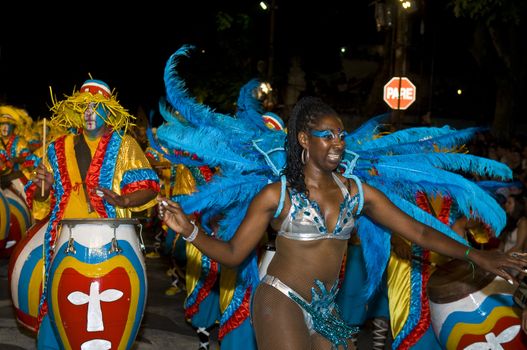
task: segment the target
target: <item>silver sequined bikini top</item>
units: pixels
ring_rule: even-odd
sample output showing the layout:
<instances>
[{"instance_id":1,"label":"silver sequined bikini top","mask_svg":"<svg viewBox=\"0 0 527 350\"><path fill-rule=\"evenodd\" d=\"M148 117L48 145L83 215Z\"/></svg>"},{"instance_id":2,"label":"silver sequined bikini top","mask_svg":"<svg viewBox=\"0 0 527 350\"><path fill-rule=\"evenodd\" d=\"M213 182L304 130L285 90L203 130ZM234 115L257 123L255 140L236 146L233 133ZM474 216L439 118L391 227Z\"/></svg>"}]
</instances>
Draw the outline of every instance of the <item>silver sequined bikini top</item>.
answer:
<instances>
[{"instance_id":1,"label":"silver sequined bikini top","mask_svg":"<svg viewBox=\"0 0 527 350\"><path fill-rule=\"evenodd\" d=\"M363 199L361 182L356 178L353 178L357 184L359 190L357 194L351 197L346 187L342 182L337 175L333 173L334 180L341 190L344 199L340 206L339 216L335 228L333 232L327 232L327 228L318 204L316 201L310 201L304 194L292 191L290 192L291 206L288 214L281 225L278 235L289 239L306 241L324 239L340 239L344 240L349 239L354 226L355 220L353 214L354 208L362 208Z\"/></svg>"}]
</instances>

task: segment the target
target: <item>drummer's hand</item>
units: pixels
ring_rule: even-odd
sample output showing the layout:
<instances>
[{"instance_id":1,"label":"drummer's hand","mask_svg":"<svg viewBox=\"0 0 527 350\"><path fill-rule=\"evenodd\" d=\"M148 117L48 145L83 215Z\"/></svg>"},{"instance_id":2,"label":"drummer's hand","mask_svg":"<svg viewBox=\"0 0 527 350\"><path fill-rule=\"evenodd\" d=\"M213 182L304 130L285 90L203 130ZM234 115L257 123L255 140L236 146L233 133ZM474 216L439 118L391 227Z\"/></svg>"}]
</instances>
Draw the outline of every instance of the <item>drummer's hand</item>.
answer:
<instances>
[{"instance_id":1,"label":"drummer's hand","mask_svg":"<svg viewBox=\"0 0 527 350\"><path fill-rule=\"evenodd\" d=\"M193 224L191 223L179 204L179 203L170 200L170 199L163 197L157 197L158 205L159 218L170 228L186 237L190 235L194 228Z\"/></svg>"},{"instance_id":2,"label":"drummer's hand","mask_svg":"<svg viewBox=\"0 0 527 350\"><path fill-rule=\"evenodd\" d=\"M26 158L27 157L20 156L12 158L13 163L20 164L24 163L26 159Z\"/></svg>"},{"instance_id":3,"label":"drummer's hand","mask_svg":"<svg viewBox=\"0 0 527 350\"><path fill-rule=\"evenodd\" d=\"M515 270L521 273L527 272L527 253L507 253L497 250L471 250L470 253L469 258L484 269L502 277L512 284L517 283L517 279L510 274L507 270Z\"/></svg>"},{"instance_id":4,"label":"drummer's hand","mask_svg":"<svg viewBox=\"0 0 527 350\"><path fill-rule=\"evenodd\" d=\"M33 182L37 187L40 190L37 192L41 192L40 189L42 188L42 184L44 184L45 198L48 194L49 196L49 191L54 181L53 175L46 169L45 165L41 162L38 166L33 172L33 179L32 177Z\"/></svg>"},{"instance_id":5,"label":"drummer's hand","mask_svg":"<svg viewBox=\"0 0 527 350\"><path fill-rule=\"evenodd\" d=\"M107 202L112 205L117 207L121 207L125 208L128 207L128 202L126 197L122 196L111 190L106 188L99 187L95 189L95 193L99 196L101 197Z\"/></svg>"}]
</instances>

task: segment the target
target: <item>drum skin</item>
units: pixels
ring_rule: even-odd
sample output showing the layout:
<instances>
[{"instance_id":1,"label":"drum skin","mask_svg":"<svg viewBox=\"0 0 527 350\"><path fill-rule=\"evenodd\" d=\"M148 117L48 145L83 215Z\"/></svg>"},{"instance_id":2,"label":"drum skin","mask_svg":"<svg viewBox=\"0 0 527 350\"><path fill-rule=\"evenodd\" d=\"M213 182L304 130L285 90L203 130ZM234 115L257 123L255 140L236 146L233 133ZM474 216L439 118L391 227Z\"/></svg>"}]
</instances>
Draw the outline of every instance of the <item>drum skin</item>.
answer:
<instances>
[{"instance_id":1,"label":"drum skin","mask_svg":"<svg viewBox=\"0 0 527 350\"><path fill-rule=\"evenodd\" d=\"M62 226L55 248L49 276L47 297L51 323L59 342L64 349L97 348L130 349L136 337L144 311L147 293L147 284L144 258L135 228L136 221L127 219L70 220L62 220ZM117 244L112 243L115 234Z\"/></svg>"},{"instance_id":2,"label":"drum skin","mask_svg":"<svg viewBox=\"0 0 527 350\"><path fill-rule=\"evenodd\" d=\"M9 261L8 278L11 294L11 299L14 307L17 320L20 324L32 331L36 332L38 308L42 291L43 261L43 247L44 235L49 221L46 219L32 226L28 231L27 236L22 239L14 248Z\"/></svg>"},{"instance_id":3,"label":"drum skin","mask_svg":"<svg viewBox=\"0 0 527 350\"><path fill-rule=\"evenodd\" d=\"M443 348L450 350L457 349L475 350L480 349L493 349L516 350L527 349L527 337L521 329L521 310L515 303L513 299L514 287L500 277L483 272L476 267L473 272L471 266L460 260L454 260L442 266L444 270L436 270L429 279L428 290L432 325L436 336Z\"/></svg>"}]
</instances>

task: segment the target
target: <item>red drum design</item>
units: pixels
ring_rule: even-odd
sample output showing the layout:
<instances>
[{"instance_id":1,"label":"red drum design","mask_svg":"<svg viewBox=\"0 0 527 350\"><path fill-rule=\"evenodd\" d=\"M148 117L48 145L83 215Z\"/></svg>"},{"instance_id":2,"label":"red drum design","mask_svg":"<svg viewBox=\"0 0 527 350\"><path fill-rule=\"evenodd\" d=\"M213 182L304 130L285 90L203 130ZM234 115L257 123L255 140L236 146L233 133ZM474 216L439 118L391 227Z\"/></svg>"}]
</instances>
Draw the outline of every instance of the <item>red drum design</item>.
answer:
<instances>
[{"instance_id":1,"label":"red drum design","mask_svg":"<svg viewBox=\"0 0 527 350\"><path fill-rule=\"evenodd\" d=\"M43 249L44 235L49 221L43 220L30 228L26 237L21 240L19 244L16 245L10 258L8 274L12 302L15 310L17 321L25 327L33 331L36 331L38 308L42 291L43 263Z\"/></svg>"},{"instance_id":2,"label":"red drum design","mask_svg":"<svg viewBox=\"0 0 527 350\"><path fill-rule=\"evenodd\" d=\"M431 275L427 288L430 304L431 321L436 335L443 348L450 350L455 349L475 350L480 349L491 349L516 350L527 349L527 338L521 329L521 310L515 303L513 299L514 287L502 278L486 272L461 260L453 260L443 265Z\"/></svg>"},{"instance_id":3,"label":"red drum design","mask_svg":"<svg viewBox=\"0 0 527 350\"><path fill-rule=\"evenodd\" d=\"M260 281L267 273L267 270L270 263L275 254L276 250L274 243L275 242L268 242L264 247L263 253L262 251L258 264L259 274Z\"/></svg>"},{"instance_id":4,"label":"red drum design","mask_svg":"<svg viewBox=\"0 0 527 350\"><path fill-rule=\"evenodd\" d=\"M147 283L144 259L144 247L136 232L136 227L140 226L137 220L129 219L68 219L61 222L60 235L56 243L50 269L47 290L47 296L51 323L60 344L66 349L130 349L133 344L143 316L147 293Z\"/></svg>"}]
</instances>

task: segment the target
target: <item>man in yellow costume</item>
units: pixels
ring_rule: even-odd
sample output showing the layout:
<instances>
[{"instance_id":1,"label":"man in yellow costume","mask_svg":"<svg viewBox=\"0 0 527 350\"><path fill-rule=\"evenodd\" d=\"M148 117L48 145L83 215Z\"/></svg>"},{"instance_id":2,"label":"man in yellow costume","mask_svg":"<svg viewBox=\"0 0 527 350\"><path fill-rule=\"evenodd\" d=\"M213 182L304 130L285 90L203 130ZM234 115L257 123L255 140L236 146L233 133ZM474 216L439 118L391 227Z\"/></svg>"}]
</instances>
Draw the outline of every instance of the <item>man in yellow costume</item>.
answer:
<instances>
[{"instance_id":1,"label":"man in yellow costume","mask_svg":"<svg viewBox=\"0 0 527 350\"><path fill-rule=\"evenodd\" d=\"M77 131L59 137L49 144L33 178L25 187L29 206L34 201L44 201L50 198L51 211L44 244L44 279L42 296L39 307L39 318L38 348L59 348L49 320L46 293L49 269L53 253L52 248L58 236L59 223L62 219L73 218L130 218L133 212L138 212L155 205L155 198L159 191L159 178L150 165L138 143L125 132L132 116L119 103L107 84L99 80L87 80L79 91L61 101L53 101L51 124L61 126L67 129Z\"/></svg>"},{"instance_id":2,"label":"man in yellow costume","mask_svg":"<svg viewBox=\"0 0 527 350\"><path fill-rule=\"evenodd\" d=\"M2 188L14 186L14 190L18 192L23 192L23 187L26 183L31 171L37 163L37 157L33 155L28 146L26 139L19 134L24 131L24 123L23 118L15 106L4 105L0 107L0 171ZM13 181L19 179L18 184Z\"/></svg>"}]
</instances>

